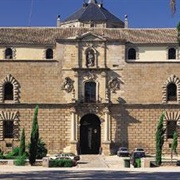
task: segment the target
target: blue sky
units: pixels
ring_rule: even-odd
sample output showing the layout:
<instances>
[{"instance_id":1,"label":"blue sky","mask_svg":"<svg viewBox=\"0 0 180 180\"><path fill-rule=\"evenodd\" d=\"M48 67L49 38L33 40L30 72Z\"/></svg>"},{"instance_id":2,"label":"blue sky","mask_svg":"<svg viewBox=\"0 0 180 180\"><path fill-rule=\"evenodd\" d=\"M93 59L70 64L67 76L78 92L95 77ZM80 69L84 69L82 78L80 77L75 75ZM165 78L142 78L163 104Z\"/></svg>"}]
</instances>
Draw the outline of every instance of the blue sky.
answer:
<instances>
[{"instance_id":1,"label":"blue sky","mask_svg":"<svg viewBox=\"0 0 180 180\"><path fill-rule=\"evenodd\" d=\"M5 0L0 0L0 27L17 27L21 26L25 27L30 25L33 26L56 26L56 19L57 15L61 14L61 19L64 19L73 13L81 7L84 0ZM180 0L177 0L177 10L175 15L173 18L171 13L169 4L169 0L103 0L104 7L122 20L124 20L124 15L128 14L129 23L129 27L134 28L157 28L176 27L178 22L180 21ZM33 1L33 7L31 12L31 5L32 1Z\"/></svg>"}]
</instances>

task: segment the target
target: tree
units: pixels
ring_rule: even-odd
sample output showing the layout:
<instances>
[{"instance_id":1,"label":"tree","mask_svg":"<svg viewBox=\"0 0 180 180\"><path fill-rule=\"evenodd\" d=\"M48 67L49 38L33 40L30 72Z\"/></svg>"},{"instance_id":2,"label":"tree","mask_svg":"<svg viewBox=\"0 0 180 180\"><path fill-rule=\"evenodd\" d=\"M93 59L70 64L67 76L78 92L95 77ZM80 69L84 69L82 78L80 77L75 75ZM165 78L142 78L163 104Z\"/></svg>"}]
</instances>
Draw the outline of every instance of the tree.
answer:
<instances>
[{"instance_id":1,"label":"tree","mask_svg":"<svg viewBox=\"0 0 180 180\"><path fill-rule=\"evenodd\" d=\"M171 162L173 158L173 154L174 152L177 156L177 152L178 140L178 135L176 131L175 131L173 135L173 140L171 148Z\"/></svg>"},{"instance_id":2,"label":"tree","mask_svg":"<svg viewBox=\"0 0 180 180\"><path fill-rule=\"evenodd\" d=\"M25 132L24 127L21 134L20 144L19 155L19 156L23 156L25 153L25 148L26 150L25 143Z\"/></svg>"},{"instance_id":3,"label":"tree","mask_svg":"<svg viewBox=\"0 0 180 180\"><path fill-rule=\"evenodd\" d=\"M157 127L156 134L156 163L159 167L161 165L162 159L162 149L164 142L164 136L165 130L163 128L163 120L164 122L165 113L163 112L161 116Z\"/></svg>"},{"instance_id":4,"label":"tree","mask_svg":"<svg viewBox=\"0 0 180 180\"><path fill-rule=\"evenodd\" d=\"M46 156L47 152L47 150L45 146L47 145L41 140L43 139L39 138L38 141L37 152L36 157L37 159L41 159Z\"/></svg>"},{"instance_id":5,"label":"tree","mask_svg":"<svg viewBox=\"0 0 180 180\"><path fill-rule=\"evenodd\" d=\"M35 108L33 120L31 134L30 142L29 153L29 161L31 165L31 166L35 164L37 152L38 141L39 137L39 133L38 120L38 107L39 109L38 104Z\"/></svg>"}]
</instances>

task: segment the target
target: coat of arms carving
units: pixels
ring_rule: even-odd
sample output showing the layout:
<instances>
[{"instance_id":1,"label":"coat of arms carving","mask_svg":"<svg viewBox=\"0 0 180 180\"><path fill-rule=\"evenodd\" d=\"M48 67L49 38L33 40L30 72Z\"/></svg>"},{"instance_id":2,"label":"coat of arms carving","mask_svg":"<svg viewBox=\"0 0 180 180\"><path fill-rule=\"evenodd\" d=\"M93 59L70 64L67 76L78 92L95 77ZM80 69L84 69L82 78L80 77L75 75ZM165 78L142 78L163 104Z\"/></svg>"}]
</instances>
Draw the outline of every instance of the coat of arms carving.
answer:
<instances>
[{"instance_id":1,"label":"coat of arms carving","mask_svg":"<svg viewBox=\"0 0 180 180\"><path fill-rule=\"evenodd\" d=\"M66 77L63 84L62 89L69 93L74 89L74 80L70 79L72 78Z\"/></svg>"}]
</instances>

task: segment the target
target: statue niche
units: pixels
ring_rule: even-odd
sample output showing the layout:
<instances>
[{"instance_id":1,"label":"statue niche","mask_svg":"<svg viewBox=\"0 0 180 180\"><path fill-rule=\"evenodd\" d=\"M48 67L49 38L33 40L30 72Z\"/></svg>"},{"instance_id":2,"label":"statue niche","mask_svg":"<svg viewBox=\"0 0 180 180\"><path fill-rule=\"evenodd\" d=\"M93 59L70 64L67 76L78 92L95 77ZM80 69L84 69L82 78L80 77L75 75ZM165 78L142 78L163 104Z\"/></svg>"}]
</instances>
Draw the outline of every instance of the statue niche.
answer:
<instances>
[{"instance_id":1,"label":"statue niche","mask_svg":"<svg viewBox=\"0 0 180 180\"><path fill-rule=\"evenodd\" d=\"M95 64L95 54L93 49L88 49L86 52L86 66L89 67L93 67Z\"/></svg>"}]
</instances>

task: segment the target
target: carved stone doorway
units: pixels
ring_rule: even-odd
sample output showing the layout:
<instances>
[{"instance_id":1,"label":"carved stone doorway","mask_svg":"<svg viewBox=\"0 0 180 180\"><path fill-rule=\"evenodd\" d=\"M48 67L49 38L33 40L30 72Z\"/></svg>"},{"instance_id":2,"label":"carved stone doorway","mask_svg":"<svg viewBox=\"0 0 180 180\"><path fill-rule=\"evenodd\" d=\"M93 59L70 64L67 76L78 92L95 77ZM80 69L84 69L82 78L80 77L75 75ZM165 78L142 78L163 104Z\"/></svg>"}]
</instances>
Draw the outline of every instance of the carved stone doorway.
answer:
<instances>
[{"instance_id":1,"label":"carved stone doorway","mask_svg":"<svg viewBox=\"0 0 180 180\"><path fill-rule=\"evenodd\" d=\"M100 124L101 124L100 120L97 115L92 114L88 114L84 116L83 116L80 122L81 126L80 127L80 153L83 154L99 154L100 147L101 141L101 129Z\"/></svg>"}]
</instances>

